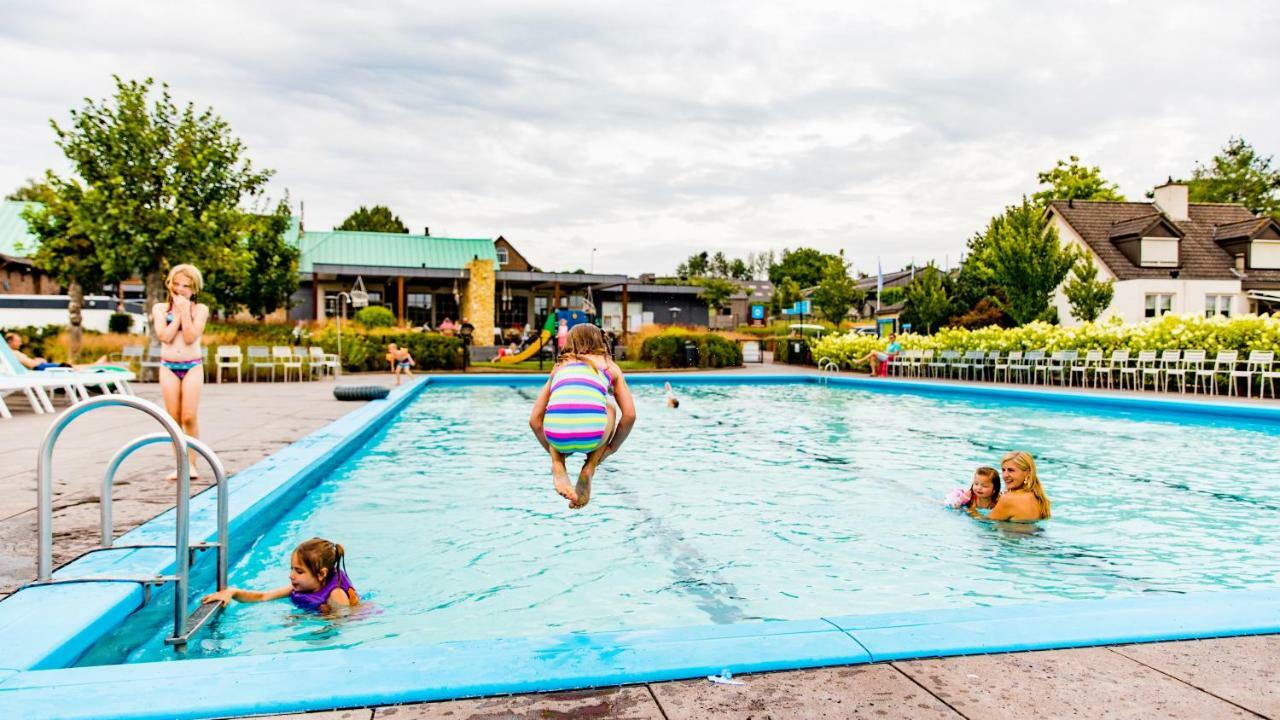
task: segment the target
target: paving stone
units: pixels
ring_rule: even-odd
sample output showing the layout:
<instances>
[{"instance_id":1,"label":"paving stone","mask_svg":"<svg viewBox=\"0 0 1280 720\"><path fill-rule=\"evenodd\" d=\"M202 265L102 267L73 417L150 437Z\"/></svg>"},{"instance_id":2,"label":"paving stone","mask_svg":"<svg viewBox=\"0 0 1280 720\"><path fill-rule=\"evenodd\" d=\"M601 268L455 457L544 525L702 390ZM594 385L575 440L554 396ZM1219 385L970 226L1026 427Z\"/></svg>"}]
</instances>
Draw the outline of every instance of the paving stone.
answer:
<instances>
[{"instance_id":1,"label":"paving stone","mask_svg":"<svg viewBox=\"0 0 1280 720\"><path fill-rule=\"evenodd\" d=\"M1066 650L963 657L893 663L917 682L971 720L1000 719L1088 718L1094 720L1117 718L1195 718L1199 720L1251 717L1255 715L1104 648Z\"/></svg>"},{"instance_id":2,"label":"paving stone","mask_svg":"<svg viewBox=\"0 0 1280 720\"><path fill-rule=\"evenodd\" d=\"M1120 646L1112 650L1178 678L1194 686L1268 717L1280 718L1280 634L1180 642Z\"/></svg>"},{"instance_id":3,"label":"paving stone","mask_svg":"<svg viewBox=\"0 0 1280 720\"><path fill-rule=\"evenodd\" d=\"M375 709L374 720L575 720L581 719L636 720L663 720L663 716L645 686L633 686L580 691L475 699L444 702L380 707Z\"/></svg>"},{"instance_id":4,"label":"paving stone","mask_svg":"<svg viewBox=\"0 0 1280 720\"><path fill-rule=\"evenodd\" d=\"M959 718L956 714L889 665L866 665L741 676L746 685L738 686L712 683L704 679L656 684L650 686L668 720L734 719L739 720L805 720L859 718L902 719Z\"/></svg>"},{"instance_id":5,"label":"paving stone","mask_svg":"<svg viewBox=\"0 0 1280 720\"><path fill-rule=\"evenodd\" d=\"M266 716L251 716L256 720L370 720L374 710L367 708L357 709L338 710Z\"/></svg>"}]
</instances>

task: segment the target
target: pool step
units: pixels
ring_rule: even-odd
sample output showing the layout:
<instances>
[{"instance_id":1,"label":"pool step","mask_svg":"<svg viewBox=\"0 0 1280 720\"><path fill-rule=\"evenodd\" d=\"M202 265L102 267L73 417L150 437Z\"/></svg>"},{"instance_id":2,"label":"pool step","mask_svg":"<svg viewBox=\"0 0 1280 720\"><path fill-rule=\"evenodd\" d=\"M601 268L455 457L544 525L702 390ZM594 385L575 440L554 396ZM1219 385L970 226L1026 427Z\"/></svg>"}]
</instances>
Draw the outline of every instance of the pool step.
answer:
<instances>
[{"instance_id":1,"label":"pool step","mask_svg":"<svg viewBox=\"0 0 1280 720\"><path fill-rule=\"evenodd\" d=\"M173 637L165 638L165 644L181 647L186 645L189 639L214 617L216 616L223 606L221 602L202 603L186 620L182 633Z\"/></svg>"}]
</instances>

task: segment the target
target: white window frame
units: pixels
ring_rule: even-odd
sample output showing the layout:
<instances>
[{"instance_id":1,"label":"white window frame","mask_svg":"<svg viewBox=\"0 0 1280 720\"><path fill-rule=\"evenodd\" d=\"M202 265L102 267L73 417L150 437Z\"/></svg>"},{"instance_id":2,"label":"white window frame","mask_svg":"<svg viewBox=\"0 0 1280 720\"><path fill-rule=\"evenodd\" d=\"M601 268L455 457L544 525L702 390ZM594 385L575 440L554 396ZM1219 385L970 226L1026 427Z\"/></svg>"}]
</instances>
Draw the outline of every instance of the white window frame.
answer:
<instances>
[{"instance_id":1,"label":"white window frame","mask_svg":"<svg viewBox=\"0 0 1280 720\"><path fill-rule=\"evenodd\" d=\"M1176 238L1156 237L1143 237L1140 242L1139 253L1142 267L1165 267L1172 268L1178 266L1180 249L1179 242ZM1162 248L1171 244L1174 256L1172 260L1161 260L1149 259L1148 249Z\"/></svg>"},{"instance_id":2,"label":"white window frame","mask_svg":"<svg viewBox=\"0 0 1280 720\"><path fill-rule=\"evenodd\" d=\"M509 253L507 248L501 247L497 247L495 250L499 266L509 264Z\"/></svg>"},{"instance_id":3,"label":"white window frame","mask_svg":"<svg viewBox=\"0 0 1280 720\"><path fill-rule=\"evenodd\" d=\"M1205 317L1209 318L1217 316L1231 317L1233 314L1233 296L1229 294L1214 293L1205 295Z\"/></svg>"},{"instance_id":4,"label":"white window frame","mask_svg":"<svg viewBox=\"0 0 1280 720\"><path fill-rule=\"evenodd\" d=\"M1160 293L1146 293L1144 300L1144 317L1149 318L1157 318L1172 312L1173 302L1175 294L1159 292ZM1161 305L1160 298L1166 298L1162 312ZM1155 297L1154 308L1152 301Z\"/></svg>"}]
</instances>

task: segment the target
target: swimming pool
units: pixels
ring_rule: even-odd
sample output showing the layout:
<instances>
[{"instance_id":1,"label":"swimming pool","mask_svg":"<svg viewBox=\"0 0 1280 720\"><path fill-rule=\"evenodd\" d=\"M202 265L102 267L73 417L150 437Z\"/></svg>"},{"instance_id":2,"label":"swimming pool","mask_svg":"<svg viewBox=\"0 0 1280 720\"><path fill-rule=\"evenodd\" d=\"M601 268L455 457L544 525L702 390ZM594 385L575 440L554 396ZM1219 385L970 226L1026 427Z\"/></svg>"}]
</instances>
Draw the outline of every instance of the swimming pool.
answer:
<instances>
[{"instance_id":1,"label":"swimming pool","mask_svg":"<svg viewBox=\"0 0 1280 720\"><path fill-rule=\"evenodd\" d=\"M234 606L186 654L187 663L154 663L172 657L160 641L168 611L160 597L84 653L79 664L136 663L21 673L9 680L0 668L0 706L49 695L71 679L102 692L126 677L177 688L232 672L243 672L232 694L187 693L184 708L263 709L263 697L278 699L277 710L424 699L684 677L725 666L740 671L931 655L1276 630L1280 593L1276 591L1277 505L1280 416L1271 408L1074 398L1036 391L1007 393L838 378L825 388L813 378L682 378L680 410L663 408L659 377L635 377L640 420L625 450L601 468L591 506L574 514L552 492L545 459L525 426L537 378L440 378L420 391L402 390L396 407L361 422L378 428L347 459L329 464L304 498L295 488L277 519L251 531L253 545L232 568L232 584L264 588L282 584L288 547L316 533L347 545L351 573L368 602L364 613L340 624L292 616L287 603ZM938 506L941 495L1011 447L1036 450L1056 516L1039 532L980 524ZM279 673L329 668L349 681L371 663L402 669L368 676L322 704L279 687Z\"/></svg>"}]
</instances>

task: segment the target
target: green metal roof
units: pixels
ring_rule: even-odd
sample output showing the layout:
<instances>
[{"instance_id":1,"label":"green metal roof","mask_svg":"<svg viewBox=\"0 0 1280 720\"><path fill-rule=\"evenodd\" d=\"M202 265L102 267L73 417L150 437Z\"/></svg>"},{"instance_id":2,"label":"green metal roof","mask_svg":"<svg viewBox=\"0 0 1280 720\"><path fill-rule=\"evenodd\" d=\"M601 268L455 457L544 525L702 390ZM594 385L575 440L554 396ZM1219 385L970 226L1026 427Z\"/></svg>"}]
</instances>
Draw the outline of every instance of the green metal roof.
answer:
<instances>
[{"instance_id":1,"label":"green metal roof","mask_svg":"<svg viewBox=\"0 0 1280 720\"><path fill-rule=\"evenodd\" d=\"M21 217L21 213L26 207L39 206L40 203L4 200L0 202L0 254L18 257L27 257L33 252L37 243L37 238L29 232L26 221Z\"/></svg>"},{"instance_id":2,"label":"green metal roof","mask_svg":"<svg viewBox=\"0 0 1280 720\"><path fill-rule=\"evenodd\" d=\"M300 237L299 272L312 272L315 264L410 268L463 269L473 258L490 259L497 267L497 257L492 238L449 238L407 234L343 231L318 232L305 230Z\"/></svg>"}]
</instances>

